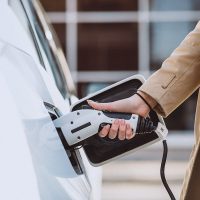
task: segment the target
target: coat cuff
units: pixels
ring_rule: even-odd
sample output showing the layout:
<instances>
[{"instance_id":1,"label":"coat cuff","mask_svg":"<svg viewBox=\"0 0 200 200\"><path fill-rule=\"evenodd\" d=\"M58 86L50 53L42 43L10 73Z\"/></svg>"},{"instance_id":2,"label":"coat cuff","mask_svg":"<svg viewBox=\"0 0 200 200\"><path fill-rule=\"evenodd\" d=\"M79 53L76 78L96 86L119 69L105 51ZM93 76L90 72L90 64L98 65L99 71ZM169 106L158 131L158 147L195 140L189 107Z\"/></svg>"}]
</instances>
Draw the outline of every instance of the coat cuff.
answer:
<instances>
[{"instance_id":1,"label":"coat cuff","mask_svg":"<svg viewBox=\"0 0 200 200\"><path fill-rule=\"evenodd\" d=\"M173 73L166 71L162 69L162 73L159 73L160 70L159 70L152 75L138 90L146 94L151 98L157 102L158 103L154 106L153 110L157 111L156 112L164 117L166 117L171 113L173 108L168 105L167 106L165 104L167 103L168 104L168 101L163 100L163 98L166 94L168 90L169 87L173 84L176 79L176 75ZM153 77L158 76L159 76L159 79Z\"/></svg>"}]
</instances>

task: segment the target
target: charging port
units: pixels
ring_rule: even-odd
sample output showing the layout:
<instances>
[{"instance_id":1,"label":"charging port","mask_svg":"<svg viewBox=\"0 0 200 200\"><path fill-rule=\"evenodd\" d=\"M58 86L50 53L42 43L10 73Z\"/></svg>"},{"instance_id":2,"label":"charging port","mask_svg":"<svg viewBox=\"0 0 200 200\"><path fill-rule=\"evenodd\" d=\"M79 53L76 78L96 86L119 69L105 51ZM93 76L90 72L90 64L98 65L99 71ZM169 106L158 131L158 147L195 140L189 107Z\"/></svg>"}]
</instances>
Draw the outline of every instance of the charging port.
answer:
<instances>
[{"instance_id":1,"label":"charging port","mask_svg":"<svg viewBox=\"0 0 200 200\"><path fill-rule=\"evenodd\" d=\"M56 129L59 137L62 143L68 157L70 161L72 166L73 166L75 172L79 175L83 174L83 171L77 156L78 154L81 158L79 151L79 150L70 149L64 136L60 128L58 128ZM61 116L61 113L58 108L57 108L53 105L49 103L45 102L44 103L44 104L52 120L54 120Z\"/></svg>"}]
</instances>

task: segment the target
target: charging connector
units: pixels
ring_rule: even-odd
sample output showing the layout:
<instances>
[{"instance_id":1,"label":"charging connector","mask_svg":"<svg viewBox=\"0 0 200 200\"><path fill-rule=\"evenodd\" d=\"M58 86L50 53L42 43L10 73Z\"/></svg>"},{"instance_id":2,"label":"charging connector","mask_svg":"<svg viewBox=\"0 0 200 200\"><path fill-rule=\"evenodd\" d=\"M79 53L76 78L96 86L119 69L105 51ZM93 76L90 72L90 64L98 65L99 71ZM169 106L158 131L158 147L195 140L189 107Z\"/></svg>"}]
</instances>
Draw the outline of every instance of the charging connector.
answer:
<instances>
[{"instance_id":1,"label":"charging connector","mask_svg":"<svg viewBox=\"0 0 200 200\"><path fill-rule=\"evenodd\" d=\"M166 138L168 131L164 123L158 122L157 125L149 118L144 118L140 116L132 114L124 113L120 113L104 112L95 110L87 109L82 109L63 116L60 116L52 119L56 128L57 128L60 138L65 148L68 153L69 158L73 157L71 155L75 156L73 158L77 158L75 149L83 147L88 158L91 164L98 166L101 165L107 161L112 159L112 157L116 157L134 149L138 149L146 145L142 143L147 143L152 144L152 141L163 141L163 155L160 169L160 173L161 179L165 188L170 196L171 200L176 200L166 180L165 175L165 166L167 157L168 149L167 145ZM107 140L100 138L97 134L102 127L101 124L112 124L112 121L117 118L120 118L124 119L132 124L134 130L136 130L136 135L134 139L123 141L113 141ZM58 113L57 108L45 102L45 106ZM79 170L77 174L82 174L83 172ZM74 163L79 163L77 159L76 159ZM71 151L70 156L69 151Z\"/></svg>"}]
</instances>

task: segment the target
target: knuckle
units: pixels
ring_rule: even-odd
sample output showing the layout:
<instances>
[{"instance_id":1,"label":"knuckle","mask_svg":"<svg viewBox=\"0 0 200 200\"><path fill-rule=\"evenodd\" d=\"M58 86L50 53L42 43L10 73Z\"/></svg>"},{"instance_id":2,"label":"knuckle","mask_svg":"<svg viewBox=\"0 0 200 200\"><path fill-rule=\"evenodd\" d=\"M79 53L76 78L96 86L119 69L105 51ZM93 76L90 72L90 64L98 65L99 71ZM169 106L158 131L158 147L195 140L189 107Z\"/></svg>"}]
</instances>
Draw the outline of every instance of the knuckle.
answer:
<instances>
[{"instance_id":1,"label":"knuckle","mask_svg":"<svg viewBox=\"0 0 200 200\"><path fill-rule=\"evenodd\" d=\"M109 132L109 136L112 137L116 137L117 133L117 131L110 130Z\"/></svg>"},{"instance_id":2,"label":"knuckle","mask_svg":"<svg viewBox=\"0 0 200 200\"><path fill-rule=\"evenodd\" d=\"M125 135L126 134L126 130L124 129L119 129L119 134Z\"/></svg>"},{"instance_id":3,"label":"knuckle","mask_svg":"<svg viewBox=\"0 0 200 200\"><path fill-rule=\"evenodd\" d=\"M104 129L103 128L101 132L106 134L107 133L109 132L109 129L105 128Z\"/></svg>"},{"instance_id":4,"label":"knuckle","mask_svg":"<svg viewBox=\"0 0 200 200\"><path fill-rule=\"evenodd\" d=\"M103 135L107 135L108 133L108 131L102 131L101 134Z\"/></svg>"},{"instance_id":5,"label":"knuckle","mask_svg":"<svg viewBox=\"0 0 200 200\"><path fill-rule=\"evenodd\" d=\"M122 131L125 131L126 127L126 125L121 125L120 128Z\"/></svg>"},{"instance_id":6,"label":"knuckle","mask_svg":"<svg viewBox=\"0 0 200 200\"><path fill-rule=\"evenodd\" d=\"M110 131L115 132L119 131L118 130L118 127L116 126L112 126L110 130Z\"/></svg>"},{"instance_id":7,"label":"knuckle","mask_svg":"<svg viewBox=\"0 0 200 200\"><path fill-rule=\"evenodd\" d=\"M105 136L108 134L108 130L106 129L102 129L99 133L99 135L104 137Z\"/></svg>"}]
</instances>

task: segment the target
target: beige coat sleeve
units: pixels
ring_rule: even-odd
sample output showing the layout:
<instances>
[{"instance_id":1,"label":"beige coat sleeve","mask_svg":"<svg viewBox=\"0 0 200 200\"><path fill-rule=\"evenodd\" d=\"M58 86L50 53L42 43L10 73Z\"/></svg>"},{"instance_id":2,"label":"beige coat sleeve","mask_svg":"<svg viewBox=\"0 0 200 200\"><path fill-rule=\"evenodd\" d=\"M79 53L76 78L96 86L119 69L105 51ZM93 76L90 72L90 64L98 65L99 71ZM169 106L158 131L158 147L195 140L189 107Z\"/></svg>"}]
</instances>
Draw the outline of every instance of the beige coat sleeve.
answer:
<instances>
[{"instance_id":1,"label":"beige coat sleeve","mask_svg":"<svg viewBox=\"0 0 200 200\"><path fill-rule=\"evenodd\" d=\"M154 110L165 117L167 116L183 102L187 98L199 87L200 83L200 21L193 31L189 33L186 37L181 43L173 52L163 63L161 68L152 75L138 90L147 94L151 97L156 100L158 104L156 106Z\"/></svg>"}]
</instances>

